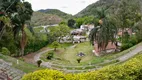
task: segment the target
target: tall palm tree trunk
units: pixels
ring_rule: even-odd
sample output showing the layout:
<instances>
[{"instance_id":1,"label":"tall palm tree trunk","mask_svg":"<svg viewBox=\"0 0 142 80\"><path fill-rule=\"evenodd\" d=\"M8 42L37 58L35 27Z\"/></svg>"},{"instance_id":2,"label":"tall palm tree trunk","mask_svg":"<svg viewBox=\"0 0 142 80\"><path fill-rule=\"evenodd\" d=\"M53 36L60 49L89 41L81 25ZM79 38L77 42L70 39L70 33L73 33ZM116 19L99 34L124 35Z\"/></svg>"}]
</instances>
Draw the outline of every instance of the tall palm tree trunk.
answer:
<instances>
[{"instance_id":1,"label":"tall palm tree trunk","mask_svg":"<svg viewBox=\"0 0 142 80\"><path fill-rule=\"evenodd\" d=\"M22 35L20 43L21 49L21 56L24 56L24 51L27 41L26 34L24 30L25 26L24 24L22 27Z\"/></svg>"}]
</instances>

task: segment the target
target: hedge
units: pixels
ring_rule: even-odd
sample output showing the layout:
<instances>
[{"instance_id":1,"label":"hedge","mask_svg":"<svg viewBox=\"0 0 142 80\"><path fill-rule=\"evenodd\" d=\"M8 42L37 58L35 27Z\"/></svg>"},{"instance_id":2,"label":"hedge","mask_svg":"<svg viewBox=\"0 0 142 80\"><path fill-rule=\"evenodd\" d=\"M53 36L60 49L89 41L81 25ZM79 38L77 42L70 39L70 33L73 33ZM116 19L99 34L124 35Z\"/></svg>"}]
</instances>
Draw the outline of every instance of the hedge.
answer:
<instances>
[{"instance_id":1,"label":"hedge","mask_svg":"<svg viewBox=\"0 0 142 80\"><path fill-rule=\"evenodd\" d=\"M59 71L53 70L47 70L49 69L44 70L36 71L32 73L27 74L21 79L24 80L142 80L142 54L137 55L135 58L133 58L130 60L122 64L117 65L113 65L105 67L99 70L85 73L73 74L70 73L66 74L63 73Z\"/></svg>"}]
</instances>

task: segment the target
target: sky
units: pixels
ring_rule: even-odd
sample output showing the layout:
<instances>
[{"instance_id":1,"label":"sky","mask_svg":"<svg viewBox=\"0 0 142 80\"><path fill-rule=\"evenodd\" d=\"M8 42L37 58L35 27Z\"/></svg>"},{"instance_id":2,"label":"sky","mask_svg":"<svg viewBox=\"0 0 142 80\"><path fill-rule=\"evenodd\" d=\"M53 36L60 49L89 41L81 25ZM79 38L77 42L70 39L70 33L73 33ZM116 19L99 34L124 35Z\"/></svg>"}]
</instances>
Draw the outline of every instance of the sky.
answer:
<instances>
[{"instance_id":1,"label":"sky","mask_svg":"<svg viewBox=\"0 0 142 80\"><path fill-rule=\"evenodd\" d=\"M58 9L64 12L74 15L76 14L85 8L90 4L94 3L99 0L24 0L30 2L32 5L33 10L36 11L42 9Z\"/></svg>"}]
</instances>

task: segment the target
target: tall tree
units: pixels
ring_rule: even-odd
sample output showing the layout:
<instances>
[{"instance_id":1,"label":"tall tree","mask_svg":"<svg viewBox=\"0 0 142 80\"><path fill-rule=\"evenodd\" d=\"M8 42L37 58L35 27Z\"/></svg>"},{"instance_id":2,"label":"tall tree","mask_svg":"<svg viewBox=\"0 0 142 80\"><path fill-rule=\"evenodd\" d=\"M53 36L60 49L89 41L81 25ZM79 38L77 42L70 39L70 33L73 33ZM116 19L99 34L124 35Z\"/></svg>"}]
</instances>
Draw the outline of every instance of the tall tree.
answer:
<instances>
[{"instance_id":1,"label":"tall tree","mask_svg":"<svg viewBox=\"0 0 142 80\"><path fill-rule=\"evenodd\" d=\"M70 19L69 21L68 19L68 26L72 28L75 28L75 23L76 23L74 19Z\"/></svg>"},{"instance_id":2,"label":"tall tree","mask_svg":"<svg viewBox=\"0 0 142 80\"><path fill-rule=\"evenodd\" d=\"M105 48L108 44L109 41L114 42L115 42L115 38L117 33L117 29L116 25L112 22L112 18L108 18L110 17L106 15L105 10L107 9L102 9L97 11L98 15L97 13L96 17L97 15L96 19L98 20L99 18L99 21L95 22L95 26L97 26L95 28L91 30L91 32L89 36L91 43L94 44L94 40L97 44L98 42L98 48Z\"/></svg>"},{"instance_id":3,"label":"tall tree","mask_svg":"<svg viewBox=\"0 0 142 80\"><path fill-rule=\"evenodd\" d=\"M26 36L26 34L24 29L26 26L26 25L31 18L33 11L30 3L26 2L19 2L16 7L17 9L17 13L14 14L12 18L12 23L14 26L13 30L16 37L16 35L19 35L19 32L21 35L20 45L21 49L21 54L19 54L23 56L24 54L24 49L26 45L26 39L27 41ZM20 32L21 31L21 34Z\"/></svg>"},{"instance_id":4,"label":"tall tree","mask_svg":"<svg viewBox=\"0 0 142 80\"><path fill-rule=\"evenodd\" d=\"M126 29L127 28L132 29L135 24L141 19L141 13L140 15L141 11L140 8L140 4L139 0L121 0L120 5L118 5L118 9L116 10L116 14L115 14L117 18L118 24L119 22L119 27L122 31L122 37L123 37L126 35L123 33L127 32ZM123 43L123 40L122 41Z\"/></svg>"}]
</instances>

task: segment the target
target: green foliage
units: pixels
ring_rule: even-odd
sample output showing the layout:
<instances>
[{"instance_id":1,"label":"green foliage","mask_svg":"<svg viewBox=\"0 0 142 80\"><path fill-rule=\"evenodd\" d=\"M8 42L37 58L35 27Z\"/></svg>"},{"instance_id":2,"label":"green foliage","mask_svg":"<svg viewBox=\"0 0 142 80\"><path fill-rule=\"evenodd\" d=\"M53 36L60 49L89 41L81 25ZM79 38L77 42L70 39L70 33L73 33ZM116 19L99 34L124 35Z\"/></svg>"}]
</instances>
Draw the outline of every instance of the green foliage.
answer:
<instances>
[{"instance_id":1,"label":"green foliage","mask_svg":"<svg viewBox=\"0 0 142 80\"><path fill-rule=\"evenodd\" d=\"M131 43L123 43L121 47L121 49L122 51L127 49L133 46L133 44Z\"/></svg>"},{"instance_id":2,"label":"green foliage","mask_svg":"<svg viewBox=\"0 0 142 80\"><path fill-rule=\"evenodd\" d=\"M18 59L8 56L0 54L0 59L4 59L3 60L12 64L11 67L16 68L14 69L18 69L26 73L29 73L37 70L44 69L46 68L40 67L40 68L35 65L31 64L28 63L23 61L19 60L19 64L17 64L17 61Z\"/></svg>"},{"instance_id":3,"label":"green foliage","mask_svg":"<svg viewBox=\"0 0 142 80\"><path fill-rule=\"evenodd\" d=\"M115 37L117 33L117 28L115 24L111 18L107 17L107 15L105 13L105 9L101 8L103 9L97 11L98 13L96 18L100 19L99 20L99 22L94 22L97 23L98 23L94 29L92 29L89 35L89 37L91 44L94 44L94 40L98 43L98 47L104 48L104 45L106 47L108 43L108 42L112 41L110 42L115 42ZM100 22L101 20L101 24Z\"/></svg>"},{"instance_id":4,"label":"green foliage","mask_svg":"<svg viewBox=\"0 0 142 80\"><path fill-rule=\"evenodd\" d=\"M46 69L48 70L40 70L33 73L31 73L27 75L26 75L21 79L24 80L64 80L64 74L61 72L54 70L50 70Z\"/></svg>"},{"instance_id":5,"label":"green foliage","mask_svg":"<svg viewBox=\"0 0 142 80\"><path fill-rule=\"evenodd\" d=\"M65 13L57 9L47 9L45 10L39 10L39 12L43 12L43 13L55 15L59 16L64 19L67 19L72 18L72 15Z\"/></svg>"},{"instance_id":6,"label":"green foliage","mask_svg":"<svg viewBox=\"0 0 142 80\"><path fill-rule=\"evenodd\" d=\"M4 34L3 35L1 40L0 41L0 53L2 49L2 47L6 47L10 52L10 55L13 56L17 56L18 52L19 52L18 45L18 41L15 40L13 36L14 36L10 28L7 27ZM18 39L18 38L17 37L17 39Z\"/></svg>"},{"instance_id":7,"label":"green foliage","mask_svg":"<svg viewBox=\"0 0 142 80\"><path fill-rule=\"evenodd\" d=\"M49 43L52 43L54 41L59 40L59 43L61 39L66 36L69 35L70 31L70 28L65 24L61 24L58 26L49 28L50 32L48 34L48 39Z\"/></svg>"},{"instance_id":8,"label":"green foliage","mask_svg":"<svg viewBox=\"0 0 142 80\"><path fill-rule=\"evenodd\" d=\"M57 48L61 45L56 41L55 40L52 44L52 46L53 46L55 51L56 51L56 47Z\"/></svg>"},{"instance_id":9,"label":"green foliage","mask_svg":"<svg viewBox=\"0 0 142 80\"><path fill-rule=\"evenodd\" d=\"M79 64L82 59L80 58L79 58L78 57L77 61Z\"/></svg>"},{"instance_id":10,"label":"green foliage","mask_svg":"<svg viewBox=\"0 0 142 80\"><path fill-rule=\"evenodd\" d=\"M121 50L125 50L137 44L138 43L139 43L137 39L136 35L131 35L133 36L127 35L125 35L122 40L123 40L122 47L121 45Z\"/></svg>"},{"instance_id":11,"label":"green foliage","mask_svg":"<svg viewBox=\"0 0 142 80\"><path fill-rule=\"evenodd\" d=\"M27 44L25 50L25 55L31 52L34 52L39 50L44 47L49 43L47 39L47 35L43 33L40 33L38 32L44 28L40 28L34 29L34 35L32 34L28 28L25 29L27 36L27 40L28 38Z\"/></svg>"},{"instance_id":12,"label":"green foliage","mask_svg":"<svg viewBox=\"0 0 142 80\"><path fill-rule=\"evenodd\" d=\"M21 79L24 80L37 80L39 79L48 80L52 79L50 80L111 80L109 79L114 80L141 80L142 78L142 63L141 65L142 58L142 54L139 54L139 55L132 59L122 64L117 65L113 65L105 67L99 70L90 72L75 74L69 74L71 73L65 74L62 73L62 72L54 70L42 70L27 74Z\"/></svg>"},{"instance_id":13,"label":"green foliage","mask_svg":"<svg viewBox=\"0 0 142 80\"><path fill-rule=\"evenodd\" d=\"M60 17L56 15L43 13L41 12L34 12L32 17L31 20L31 25L34 26L38 26L47 25L58 24L64 20Z\"/></svg>"},{"instance_id":14,"label":"green foliage","mask_svg":"<svg viewBox=\"0 0 142 80\"><path fill-rule=\"evenodd\" d=\"M48 52L47 57L48 60L50 60L54 57L54 53L55 52L52 51Z\"/></svg>"},{"instance_id":15,"label":"green foliage","mask_svg":"<svg viewBox=\"0 0 142 80\"><path fill-rule=\"evenodd\" d=\"M7 55L11 56L10 55L10 52L6 47L2 47L2 54Z\"/></svg>"},{"instance_id":16,"label":"green foliage","mask_svg":"<svg viewBox=\"0 0 142 80\"><path fill-rule=\"evenodd\" d=\"M83 24L93 24L94 22L94 17L92 16L85 16L87 17L83 17L77 18L75 19L76 23L76 27L81 28L79 27Z\"/></svg>"},{"instance_id":17,"label":"green foliage","mask_svg":"<svg viewBox=\"0 0 142 80\"><path fill-rule=\"evenodd\" d=\"M40 66L42 62L43 61L39 60L37 62L38 67L40 67Z\"/></svg>"},{"instance_id":18,"label":"green foliage","mask_svg":"<svg viewBox=\"0 0 142 80\"><path fill-rule=\"evenodd\" d=\"M75 28L75 23L76 23L74 19L69 19L68 22L68 26L72 28Z\"/></svg>"}]
</instances>

